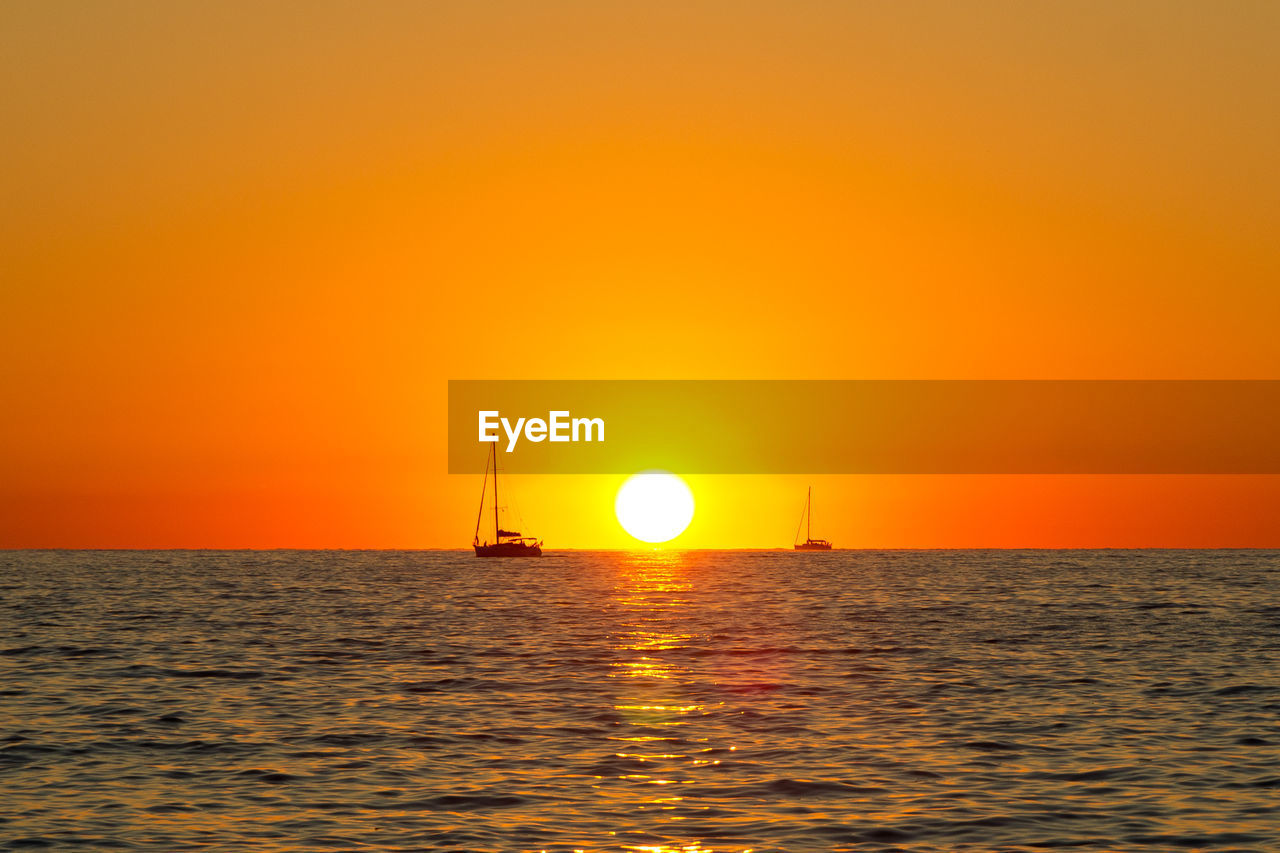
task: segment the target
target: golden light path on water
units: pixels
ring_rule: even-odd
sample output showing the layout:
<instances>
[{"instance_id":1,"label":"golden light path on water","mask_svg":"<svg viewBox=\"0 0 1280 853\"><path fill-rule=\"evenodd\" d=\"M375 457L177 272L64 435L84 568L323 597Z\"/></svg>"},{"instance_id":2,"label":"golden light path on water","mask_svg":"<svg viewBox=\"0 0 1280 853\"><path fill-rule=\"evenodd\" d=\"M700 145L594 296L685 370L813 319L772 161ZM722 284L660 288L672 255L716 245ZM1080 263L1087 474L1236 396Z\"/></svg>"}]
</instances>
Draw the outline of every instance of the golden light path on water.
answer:
<instances>
[{"instance_id":1,"label":"golden light path on water","mask_svg":"<svg viewBox=\"0 0 1280 853\"><path fill-rule=\"evenodd\" d=\"M614 599L622 616L615 638L620 659L612 663L611 677L617 681L615 710L623 717L622 733L611 737L620 745L615 757L636 763L636 772L620 777L653 786L653 795L635 805L636 812L661 812L673 835L680 835L680 823L688 819L689 809L706 810L711 807L691 805L681 793L681 786L696 783L689 771L721 763L714 755L737 749L731 744L712 743L709 737L677 735L690 721L723 707L723 702L695 701L685 689L691 672L660 653L682 650L695 640L695 634L681 628L683 615L692 616L694 587L687 558L682 552L656 550L632 553L622 561ZM658 845L631 844L624 847L642 853L698 853L708 850L699 840Z\"/></svg>"}]
</instances>

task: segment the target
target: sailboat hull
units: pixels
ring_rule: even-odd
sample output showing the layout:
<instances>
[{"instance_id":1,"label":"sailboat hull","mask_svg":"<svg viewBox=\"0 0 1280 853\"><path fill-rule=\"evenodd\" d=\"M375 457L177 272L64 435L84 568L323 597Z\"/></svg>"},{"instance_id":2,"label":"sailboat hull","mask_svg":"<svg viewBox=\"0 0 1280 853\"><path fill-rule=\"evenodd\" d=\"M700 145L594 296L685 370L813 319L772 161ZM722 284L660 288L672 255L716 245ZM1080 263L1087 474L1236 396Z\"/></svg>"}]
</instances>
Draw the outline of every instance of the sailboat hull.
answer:
<instances>
[{"instance_id":1,"label":"sailboat hull","mask_svg":"<svg viewBox=\"0 0 1280 853\"><path fill-rule=\"evenodd\" d=\"M801 520L801 526L805 527L806 539L803 543L798 542L799 528L797 528L796 537L797 541L793 543L794 551L832 551L832 543L825 539L814 539L811 534L812 510L812 486L807 491L805 507Z\"/></svg>"},{"instance_id":2,"label":"sailboat hull","mask_svg":"<svg viewBox=\"0 0 1280 853\"><path fill-rule=\"evenodd\" d=\"M486 545L477 544L473 546L477 557L539 557L543 554L539 544L530 545L518 542L504 542L496 544Z\"/></svg>"},{"instance_id":3,"label":"sailboat hull","mask_svg":"<svg viewBox=\"0 0 1280 853\"><path fill-rule=\"evenodd\" d=\"M497 442L491 445L489 461L486 466L486 482L491 469L493 477L493 510L494 540L492 544L480 541L480 526L485 506L485 489L482 485L480 509L478 513L473 544L476 557L540 557L542 553L540 540L531 536L522 536L520 533L502 529L499 517L498 488Z\"/></svg>"}]
</instances>

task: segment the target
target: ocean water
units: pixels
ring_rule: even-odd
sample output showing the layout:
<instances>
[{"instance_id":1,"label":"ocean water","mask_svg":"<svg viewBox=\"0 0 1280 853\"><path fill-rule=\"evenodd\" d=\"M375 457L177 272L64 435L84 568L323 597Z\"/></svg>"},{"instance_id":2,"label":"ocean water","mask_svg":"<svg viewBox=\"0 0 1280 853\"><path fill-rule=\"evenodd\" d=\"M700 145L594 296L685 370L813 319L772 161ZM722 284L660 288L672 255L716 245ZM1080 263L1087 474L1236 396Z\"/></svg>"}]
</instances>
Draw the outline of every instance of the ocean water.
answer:
<instances>
[{"instance_id":1,"label":"ocean water","mask_svg":"<svg viewBox=\"0 0 1280 853\"><path fill-rule=\"evenodd\" d=\"M653 552L565 552L534 560L479 560L463 552L0 552L0 842L3 849L221 851L411 850L804 851L1280 850L1280 553L1255 551Z\"/></svg>"}]
</instances>

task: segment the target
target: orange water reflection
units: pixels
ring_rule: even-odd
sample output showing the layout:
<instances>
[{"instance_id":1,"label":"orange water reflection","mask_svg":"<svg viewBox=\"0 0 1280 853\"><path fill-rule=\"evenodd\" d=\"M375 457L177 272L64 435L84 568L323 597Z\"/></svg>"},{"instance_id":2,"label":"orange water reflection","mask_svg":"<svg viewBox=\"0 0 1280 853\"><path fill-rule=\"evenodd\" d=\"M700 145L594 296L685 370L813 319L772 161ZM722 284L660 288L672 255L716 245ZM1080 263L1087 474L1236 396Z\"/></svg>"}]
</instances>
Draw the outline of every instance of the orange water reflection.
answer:
<instances>
[{"instance_id":1,"label":"orange water reflection","mask_svg":"<svg viewBox=\"0 0 1280 853\"><path fill-rule=\"evenodd\" d=\"M743 847L705 846L705 841L686 837L680 824L708 808L681 795L684 786L709 781L698 772L721 763L721 756L735 748L703 734L714 727L697 725L706 717L716 713L724 703L706 698L707 681L691 670L681 650L700 647L707 639L697 634L696 593L690 556L681 552L653 551L625 555L620 561L613 603L619 616L613 649L619 654L609 677L616 679L614 710L620 719L614 755L618 771L612 778L600 777L600 784L625 795L629 809L659 817L664 826L661 837L622 844L624 849L647 853L710 853Z\"/></svg>"}]
</instances>

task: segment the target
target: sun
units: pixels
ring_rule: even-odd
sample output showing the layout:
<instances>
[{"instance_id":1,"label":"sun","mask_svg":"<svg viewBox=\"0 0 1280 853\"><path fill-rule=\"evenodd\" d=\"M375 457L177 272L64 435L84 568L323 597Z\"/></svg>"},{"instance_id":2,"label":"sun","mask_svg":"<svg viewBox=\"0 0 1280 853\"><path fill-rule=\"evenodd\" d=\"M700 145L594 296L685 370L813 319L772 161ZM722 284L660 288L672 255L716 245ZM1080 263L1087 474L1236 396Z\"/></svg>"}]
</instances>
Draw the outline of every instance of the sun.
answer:
<instances>
[{"instance_id":1,"label":"sun","mask_svg":"<svg viewBox=\"0 0 1280 853\"><path fill-rule=\"evenodd\" d=\"M694 515L694 498L687 484L677 475L664 471L652 470L638 473L627 479L620 488L615 499L615 514L622 527L633 537L646 543L663 543L675 538L687 528Z\"/></svg>"}]
</instances>

